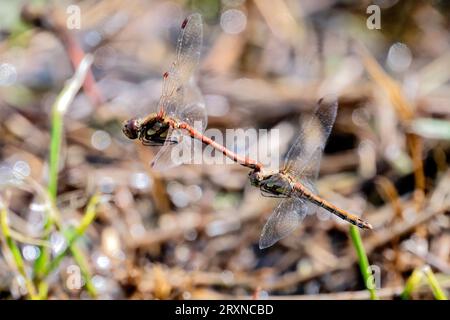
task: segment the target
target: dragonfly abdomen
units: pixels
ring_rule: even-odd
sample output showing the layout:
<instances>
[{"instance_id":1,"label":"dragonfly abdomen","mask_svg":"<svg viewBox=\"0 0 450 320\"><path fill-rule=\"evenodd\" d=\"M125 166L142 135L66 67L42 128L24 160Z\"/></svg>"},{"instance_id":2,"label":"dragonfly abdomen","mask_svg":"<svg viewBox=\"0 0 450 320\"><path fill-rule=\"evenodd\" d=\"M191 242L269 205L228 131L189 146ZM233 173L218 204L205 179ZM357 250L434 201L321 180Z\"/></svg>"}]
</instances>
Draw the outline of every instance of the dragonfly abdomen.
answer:
<instances>
[{"instance_id":1,"label":"dragonfly abdomen","mask_svg":"<svg viewBox=\"0 0 450 320\"><path fill-rule=\"evenodd\" d=\"M361 228L372 229L372 226L368 223L355 215L351 214L348 212L335 206L327 201L309 191L309 190L300 183L295 183L293 187L295 191L300 197L304 198L313 203L321 207L334 214L340 218L353 224Z\"/></svg>"},{"instance_id":2,"label":"dragonfly abdomen","mask_svg":"<svg viewBox=\"0 0 450 320\"><path fill-rule=\"evenodd\" d=\"M261 169L262 165L254 160L247 157L243 157L231 151L220 144L219 144L210 138L206 136L185 122L178 123L179 128L187 131L190 137L202 141L205 145L209 145L215 149L223 153L227 157L240 164L249 168L259 170Z\"/></svg>"}]
</instances>

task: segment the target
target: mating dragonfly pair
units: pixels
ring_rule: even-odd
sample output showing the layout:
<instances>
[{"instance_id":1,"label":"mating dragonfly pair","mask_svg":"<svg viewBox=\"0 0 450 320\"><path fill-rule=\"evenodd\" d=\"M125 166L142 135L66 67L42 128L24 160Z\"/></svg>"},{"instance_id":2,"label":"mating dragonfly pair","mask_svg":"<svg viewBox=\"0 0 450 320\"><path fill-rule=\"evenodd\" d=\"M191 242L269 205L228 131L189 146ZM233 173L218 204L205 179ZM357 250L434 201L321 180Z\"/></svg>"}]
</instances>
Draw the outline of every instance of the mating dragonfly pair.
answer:
<instances>
[{"instance_id":1,"label":"mating dragonfly pair","mask_svg":"<svg viewBox=\"0 0 450 320\"><path fill-rule=\"evenodd\" d=\"M314 182L318 175L322 154L336 117L338 103L336 97L329 97L320 100L314 113L308 120L302 123L298 137L288 153L282 168L275 171L268 170L255 160L236 154L202 134L207 125L207 115L201 93L194 83L192 76L199 62L203 34L201 15L192 13L181 25L181 32L177 44L176 58L168 72L164 73L162 93L158 106L158 111L143 118L136 118L126 121L123 126L123 132L129 139L139 139L145 145L158 145L162 146L152 163L153 168L160 170L178 165L173 161L172 149L191 138L196 139L216 149L237 163L252 169L249 176L252 185L260 188L263 194L283 198L268 220L263 229L260 240L260 248L267 248L291 233L305 216L320 207L361 228L372 229L370 224L340 208L319 197L314 186ZM202 123L201 129L194 128L194 123Z\"/></svg>"}]
</instances>

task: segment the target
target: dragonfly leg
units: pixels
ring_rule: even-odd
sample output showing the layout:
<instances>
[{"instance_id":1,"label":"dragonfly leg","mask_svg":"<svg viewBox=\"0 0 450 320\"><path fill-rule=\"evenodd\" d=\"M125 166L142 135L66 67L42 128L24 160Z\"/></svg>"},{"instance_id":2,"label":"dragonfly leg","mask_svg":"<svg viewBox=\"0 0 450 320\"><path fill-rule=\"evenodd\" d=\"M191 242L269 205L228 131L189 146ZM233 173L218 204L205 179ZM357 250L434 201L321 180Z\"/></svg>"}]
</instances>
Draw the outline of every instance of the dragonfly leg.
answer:
<instances>
[{"instance_id":1,"label":"dragonfly leg","mask_svg":"<svg viewBox=\"0 0 450 320\"><path fill-rule=\"evenodd\" d=\"M261 191L261 195L264 197L277 198L288 198L289 196L282 194L273 194L265 192L263 190L259 190Z\"/></svg>"},{"instance_id":2,"label":"dragonfly leg","mask_svg":"<svg viewBox=\"0 0 450 320\"><path fill-rule=\"evenodd\" d=\"M142 140L142 144L145 146L160 146L164 144L164 141L154 141L148 140L144 139L146 140Z\"/></svg>"},{"instance_id":3,"label":"dragonfly leg","mask_svg":"<svg viewBox=\"0 0 450 320\"><path fill-rule=\"evenodd\" d=\"M169 139L167 140L166 141L173 145L174 144L178 144L178 141L177 140Z\"/></svg>"},{"instance_id":4,"label":"dragonfly leg","mask_svg":"<svg viewBox=\"0 0 450 320\"><path fill-rule=\"evenodd\" d=\"M178 142L177 140L169 139L160 139L156 138L151 140L149 139L144 138L142 139L141 140L143 145L146 146L160 146L167 142L168 143L172 145L174 144L178 144Z\"/></svg>"}]
</instances>

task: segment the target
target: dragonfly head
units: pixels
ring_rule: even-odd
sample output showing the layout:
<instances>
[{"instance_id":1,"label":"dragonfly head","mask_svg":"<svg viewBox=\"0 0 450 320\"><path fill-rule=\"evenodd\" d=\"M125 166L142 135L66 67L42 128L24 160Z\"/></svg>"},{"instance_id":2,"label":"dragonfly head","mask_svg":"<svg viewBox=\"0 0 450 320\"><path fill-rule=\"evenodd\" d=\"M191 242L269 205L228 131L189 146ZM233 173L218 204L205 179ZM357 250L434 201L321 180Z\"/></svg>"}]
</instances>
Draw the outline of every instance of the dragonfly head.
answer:
<instances>
[{"instance_id":1,"label":"dragonfly head","mask_svg":"<svg viewBox=\"0 0 450 320\"><path fill-rule=\"evenodd\" d=\"M140 127L141 129L140 123L138 119L133 118L133 119L128 120L123 122L122 130L125 135L130 139L136 139L139 137Z\"/></svg>"},{"instance_id":2,"label":"dragonfly head","mask_svg":"<svg viewBox=\"0 0 450 320\"><path fill-rule=\"evenodd\" d=\"M260 170L254 170L249 173L249 178L252 186L256 186L257 187L261 186L264 182L265 181L271 178L276 172L277 171L262 169Z\"/></svg>"},{"instance_id":3,"label":"dragonfly head","mask_svg":"<svg viewBox=\"0 0 450 320\"><path fill-rule=\"evenodd\" d=\"M251 185L254 186L259 187L261 182L262 181L264 177L263 178L262 173L263 172L254 170L249 173L249 177Z\"/></svg>"}]
</instances>

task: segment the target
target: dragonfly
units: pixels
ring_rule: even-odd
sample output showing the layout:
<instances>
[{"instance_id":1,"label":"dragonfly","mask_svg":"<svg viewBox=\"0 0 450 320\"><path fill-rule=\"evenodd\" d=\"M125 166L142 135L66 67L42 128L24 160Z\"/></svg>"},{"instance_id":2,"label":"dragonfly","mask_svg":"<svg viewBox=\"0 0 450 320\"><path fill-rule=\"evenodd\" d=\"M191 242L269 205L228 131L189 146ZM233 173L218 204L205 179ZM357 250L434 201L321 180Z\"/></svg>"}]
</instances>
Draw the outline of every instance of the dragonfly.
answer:
<instances>
[{"instance_id":1,"label":"dragonfly","mask_svg":"<svg viewBox=\"0 0 450 320\"><path fill-rule=\"evenodd\" d=\"M163 74L162 93L158 105L158 111L149 114L142 118L133 118L124 122L122 128L123 133L130 139L139 139L145 146L162 146L152 162L152 167L157 170L169 169L182 163L173 156L175 147L181 148L189 143L188 139L192 138L212 147L236 162L252 169L257 169L262 166L257 161L237 154L216 142L203 134L207 124L207 115L202 95L194 80L193 76L199 64L203 35L202 19L200 14L194 13L189 16L182 22L180 34L177 42L176 55L170 69ZM191 159L193 154L189 153L187 159Z\"/></svg>"},{"instance_id":2,"label":"dragonfly","mask_svg":"<svg viewBox=\"0 0 450 320\"><path fill-rule=\"evenodd\" d=\"M372 229L371 225L357 216L337 207L319 196L314 184L319 172L321 158L336 117L338 101L335 96L330 95L320 99L313 114L307 120L302 122L298 137L286 155L283 167L279 170L272 170L264 168L252 170L249 174L249 178L252 185L260 188L263 195L283 198L268 219L262 230L259 244L260 250L269 247L293 232L306 215L310 214L323 209L361 228Z\"/></svg>"}]
</instances>

